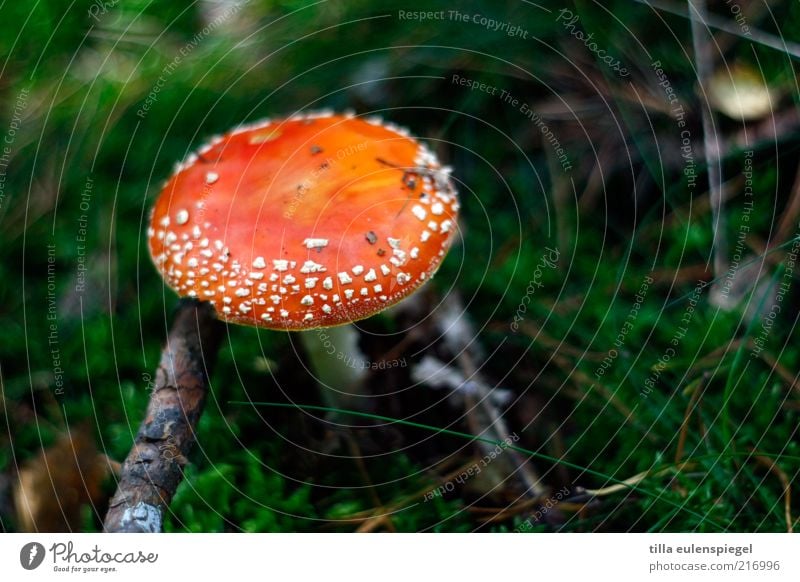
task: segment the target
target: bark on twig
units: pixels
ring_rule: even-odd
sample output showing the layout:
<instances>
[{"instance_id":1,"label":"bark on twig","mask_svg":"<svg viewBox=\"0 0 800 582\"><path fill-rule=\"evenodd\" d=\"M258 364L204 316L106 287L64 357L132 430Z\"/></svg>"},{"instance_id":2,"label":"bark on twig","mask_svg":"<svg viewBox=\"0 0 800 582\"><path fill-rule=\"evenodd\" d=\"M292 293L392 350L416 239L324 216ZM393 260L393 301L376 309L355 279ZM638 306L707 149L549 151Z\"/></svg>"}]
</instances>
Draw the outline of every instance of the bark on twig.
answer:
<instances>
[{"instance_id":1,"label":"bark on twig","mask_svg":"<svg viewBox=\"0 0 800 582\"><path fill-rule=\"evenodd\" d=\"M182 300L162 353L145 419L140 427L132 448L122 467L117 490L110 503L104 526L106 532L161 532L164 514L182 478L187 456L195 441L195 430L206 399L210 369L215 357L221 335L222 323L215 319L213 308L209 304Z\"/></svg>"}]
</instances>

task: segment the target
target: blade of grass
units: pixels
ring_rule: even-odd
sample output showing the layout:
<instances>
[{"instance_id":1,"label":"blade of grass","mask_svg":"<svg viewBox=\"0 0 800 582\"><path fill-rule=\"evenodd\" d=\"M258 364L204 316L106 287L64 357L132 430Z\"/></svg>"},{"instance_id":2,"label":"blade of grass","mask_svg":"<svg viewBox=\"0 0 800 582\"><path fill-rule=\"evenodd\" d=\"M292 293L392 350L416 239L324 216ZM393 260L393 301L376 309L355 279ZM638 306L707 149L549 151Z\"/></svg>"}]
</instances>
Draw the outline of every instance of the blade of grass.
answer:
<instances>
[{"instance_id":1,"label":"blade of grass","mask_svg":"<svg viewBox=\"0 0 800 582\"><path fill-rule=\"evenodd\" d=\"M733 392L734 380L736 373L739 369L743 356L756 321L760 321L760 317L753 317L750 321L741 340L726 380L723 396L721 414L721 428L723 443L722 453L725 453L728 449L732 447L732 436L730 430L730 400ZM783 272L783 268L781 265L775 272L770 283L770 289L774 288L779 277ZM769 293L764 293L758 305L757 314L761 314Z\"/></svg>"},{"instance_id":2,"label":"blade of grass","mask_svg":"<svg viewBox=\"0 0 800 582\"><path fill-rule=\"evenodd\" d=\"M343 414L395 423L470 440L505 446L506 444L467 433L380 415L351 410L337 409L323 406L289 403L238 401L229 401L229 404L310 410ZM521 453L572 468L618 484L625 484L624 481L607 474L561 459L514 445L507 445L507 447ZM704 515L666 498L661 495L641 486L637 483L632 483L627 486L631 489L677 508L711 524L723 531L727 529L724 525L709 519Z\"/></svg>"}]
</instances>

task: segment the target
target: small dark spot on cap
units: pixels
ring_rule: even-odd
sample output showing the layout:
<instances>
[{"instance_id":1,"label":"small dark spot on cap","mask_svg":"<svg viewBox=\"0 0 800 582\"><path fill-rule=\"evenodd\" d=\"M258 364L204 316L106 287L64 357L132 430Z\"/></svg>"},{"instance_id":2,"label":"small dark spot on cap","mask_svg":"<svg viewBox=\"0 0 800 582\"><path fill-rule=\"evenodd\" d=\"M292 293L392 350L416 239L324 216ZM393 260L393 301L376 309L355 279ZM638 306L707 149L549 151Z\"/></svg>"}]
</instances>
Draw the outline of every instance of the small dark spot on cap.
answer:
<instances>
[{"instance_id":1,"label":"small dark spot on cap","mask_svg":"<svg viewBox=\"0 0 800 582\"><path fill-rule=\"evenodd\" d=\"M323 162L319 167L319 169L323 170L329 168L329 166L328 162Z\"/></svg>"},{"instance_id":2,"label":"small dark spot on cap","mask_svg":"<svg viewBox=\"0 0 800 582\"><path fill-rule=\"evenodd\" d=\"M377 252L377 255L380 256L384 256L385 254L385 250L381 248L379 248Z\"/></svg>"},{"instance_id":3,"label":"small dark spot on cap","mask_svg":"<svg viewBox=\"0 0 800 582\"><path fill-rule=\"evenodd\" d=\"M377 241L377 235L372 231L368 231L365 236L367 240L370 244L375 244Z\"/></svg>"},{"instance_id":4,"label":"small dark spot on cap","mask_svg":"<svg viewBox=\"0 0 800 582\"><path fill-rule=\"evenodd\" d=\"M323 152L323 149L318 145L315 144L311 146L310 150L312 155L316 155Z\"/></svg>"}]
</instances>

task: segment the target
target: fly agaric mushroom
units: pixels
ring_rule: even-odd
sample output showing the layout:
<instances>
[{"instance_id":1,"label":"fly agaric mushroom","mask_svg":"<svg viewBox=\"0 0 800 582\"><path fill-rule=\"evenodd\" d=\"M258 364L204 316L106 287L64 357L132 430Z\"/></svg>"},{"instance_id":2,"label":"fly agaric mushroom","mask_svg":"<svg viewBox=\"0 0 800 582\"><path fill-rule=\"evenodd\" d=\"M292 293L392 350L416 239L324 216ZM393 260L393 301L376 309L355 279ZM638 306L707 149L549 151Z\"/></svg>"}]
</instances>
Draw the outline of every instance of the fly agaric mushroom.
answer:
<instances>
[{"instance_id":1,"label":"fly agaric mushroom","mask_svg":"<svg viewBox=\"0 0 800 582\"><path fill-rule=\"evenodd\" d=\"M212 309L225 322L287 330L303 330L333 326L331 331L351 329L343 325L372 315L407 297L435 272L455 236L458 199L447 168L441 166L431 151L400 128L373 118L318 113L256 123L217 137L178 166L157 200L148 230L149 247L154 263L170 287L185 298L164 348L147 414L121 472L119 484L105 520L105 531L154 531L160 529L162 516L179 482L205 398L209 363L218 341ZM311 357L318 370L328 366L325 382L350 382L346 369L330 373L331 356L312 349ZM355 349L356 339L353 332L337 336L339 348Z\"/></svg>"},{"instance_id":2,"label":"fly agaric mushroom","mask_svg":"<svg viewBox=\"0 0 800 582\"><path fill-rule=\"evenodd\" d=\"M454 238L458 208L457 196L448 172L426 146L411 138L405 130L373 118L318 113L256 123L217 137L178 166L157 200L148 233L152 257L165 280L178 294L209 302L223 321L289 331L343 325L373 315L409 295L434 273ZM300 334L320 384L340 408L355 404L346 395L358 395L366 371L346 363L365 360L358 350L356 331L348 326L326 331L331 340L324 343L318 335ZM347 357L331 358L330 345Z\"/></svg>"},{"instance_id":3,"label":"fly agaric mushroom","mask_svg":"<svg viewBox=\"0 0 800 582\"><path fill-rule=\"evenodd\" d=\"M178 166L156 202L148 233L151 256L166 281L178 294L209 302L223 321L276 329L299 330L340 325L371 316L409 295L435 272L455 235L458 200L447 169L442 167L427 147L411 138L406 131L377 119L322 113L258 122L214 139Z\"/></svg>"}]
</instances>

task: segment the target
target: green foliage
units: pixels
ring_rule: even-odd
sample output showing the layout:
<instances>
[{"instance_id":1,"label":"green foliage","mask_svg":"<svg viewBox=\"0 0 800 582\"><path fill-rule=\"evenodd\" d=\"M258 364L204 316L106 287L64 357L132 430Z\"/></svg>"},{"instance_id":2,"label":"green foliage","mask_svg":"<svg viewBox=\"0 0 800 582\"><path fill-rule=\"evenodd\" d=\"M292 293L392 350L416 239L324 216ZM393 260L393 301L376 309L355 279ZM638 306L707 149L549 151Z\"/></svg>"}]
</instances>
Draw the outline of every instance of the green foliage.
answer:
<instances>
[{"instance_id":1,"label":"green foliage","mask_svg":"<svg viewBox=\"0 0 800 582\"><path fill-rule=\"evenodd\" d=\"M193 467L188 470L185 483L180 487L170 508L171 512L164 531L216 532L227 531L262 532L267 531L300 531L308 529L308 520L313 519L315 512L310 499L310 488L307 484L292 491L287 491L289 484L279 475L270 470L248 452L243 450L225 461L202 470Z\"/></svg>"}]
</instances>

